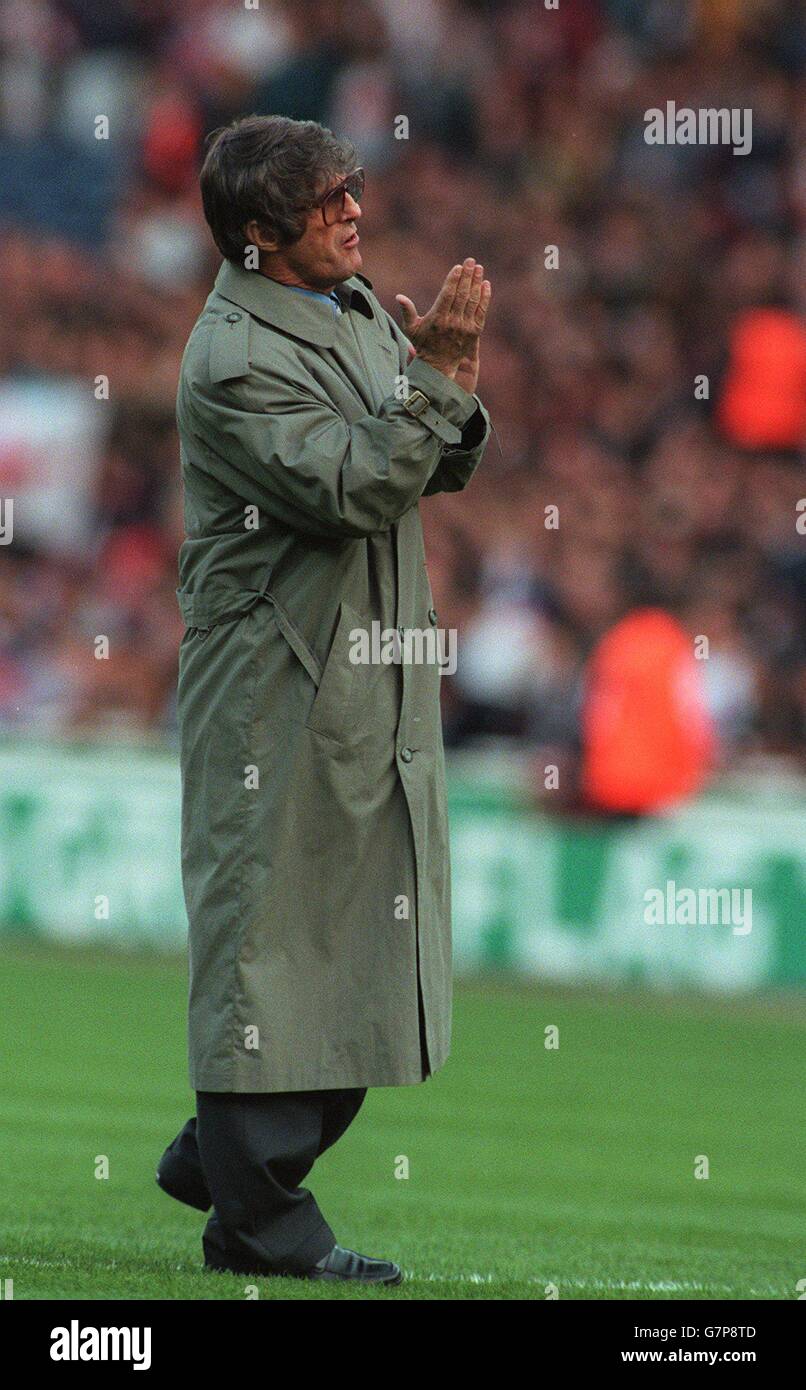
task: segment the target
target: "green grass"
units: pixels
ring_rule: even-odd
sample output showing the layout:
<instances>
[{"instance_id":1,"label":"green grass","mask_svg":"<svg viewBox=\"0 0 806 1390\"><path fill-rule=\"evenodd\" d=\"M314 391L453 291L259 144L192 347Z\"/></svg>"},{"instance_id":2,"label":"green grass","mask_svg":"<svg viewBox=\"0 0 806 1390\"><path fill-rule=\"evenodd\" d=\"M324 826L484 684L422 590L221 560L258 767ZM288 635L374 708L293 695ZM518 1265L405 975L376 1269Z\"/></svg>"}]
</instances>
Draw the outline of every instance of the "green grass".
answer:
<instances>
[{"instance_id":1,"label":"green grass","mask_svg":"<svg viewBox=\"0 0 806 1390\"><path fill-rule=\"evenodd\" d=\"M243 1299L247 1283L257 1282L261 1298L543 1299L553 1283L562 1299L793 1298L806 1269L803 1241L805 1092L803 1083L804 1015L798 1004L733 1005L548 991L505 984L467 984L457 991L453 1058L442 1073L422 1087L372 1091L347 1136L318 1164L310 1182L339 1239L354 1248L399 1259L408 1277L400 1289L378 1291L206 1274L201 1270L200 1215L169 1200L152 1182L158 1156L193 1107L186 1081L184 1031L185 971L175 960L5 947L0 958L0 1279L14 1278L14 1298ZM555 1023L561 1032L558 1052L544 1049L544 1029ZM709 1180L693 1177L697 1155L710 1159ZM94 1177L96 1155L109 1157L109 1180ZM397 1156L409 1159L409 1179L394 1178Z\"/></svg>"}]
</instances>

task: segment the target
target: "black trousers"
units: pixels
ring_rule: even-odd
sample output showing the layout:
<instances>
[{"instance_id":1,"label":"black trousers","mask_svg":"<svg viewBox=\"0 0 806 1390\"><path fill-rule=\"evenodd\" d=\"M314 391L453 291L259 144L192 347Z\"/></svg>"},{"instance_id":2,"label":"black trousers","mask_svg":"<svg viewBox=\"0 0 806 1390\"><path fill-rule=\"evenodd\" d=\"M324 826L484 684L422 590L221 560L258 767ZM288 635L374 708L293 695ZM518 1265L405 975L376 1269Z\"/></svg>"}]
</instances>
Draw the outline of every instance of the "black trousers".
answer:
<instances>
[{"instance_id":1,"label":"black trousers","mask_svg":"<svg viewBox=\"0 0 806 1390\"><path fill-rule=\"evenodd\" d=\"M197 1092L197 1118L190 1119L162 1156L157 1179L172 1193L203 1209L214 1208L203 1234L204 1261L208 1267L244 1273L302 1273L325 1256L337 1242L311 1193L300 1185L318 1157L345 1132L364 1100L366 1088L265 1094Z\"/></svg>"}]
</instances>

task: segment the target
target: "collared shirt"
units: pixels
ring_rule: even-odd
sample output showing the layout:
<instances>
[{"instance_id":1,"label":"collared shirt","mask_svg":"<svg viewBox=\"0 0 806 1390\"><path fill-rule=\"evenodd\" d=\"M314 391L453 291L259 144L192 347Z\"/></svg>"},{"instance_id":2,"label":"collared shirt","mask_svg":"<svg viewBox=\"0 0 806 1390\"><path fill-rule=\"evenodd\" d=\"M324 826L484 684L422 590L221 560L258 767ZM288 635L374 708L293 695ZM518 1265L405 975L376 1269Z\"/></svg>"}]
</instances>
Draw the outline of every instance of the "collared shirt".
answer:
<instances>
[{"instance_id":1,"label":"collared shirt","mask_svg":"<svg viewBox=\"0 0 806 1390\"><path fill-rule=\"evenodd\" d=\"M335 318L343 312L341 302L333 290L328 294L321 293L301 286L285 286L283 287L294 291L298 293L304 294L331 306Z\"/></svg>"}]
</instances>

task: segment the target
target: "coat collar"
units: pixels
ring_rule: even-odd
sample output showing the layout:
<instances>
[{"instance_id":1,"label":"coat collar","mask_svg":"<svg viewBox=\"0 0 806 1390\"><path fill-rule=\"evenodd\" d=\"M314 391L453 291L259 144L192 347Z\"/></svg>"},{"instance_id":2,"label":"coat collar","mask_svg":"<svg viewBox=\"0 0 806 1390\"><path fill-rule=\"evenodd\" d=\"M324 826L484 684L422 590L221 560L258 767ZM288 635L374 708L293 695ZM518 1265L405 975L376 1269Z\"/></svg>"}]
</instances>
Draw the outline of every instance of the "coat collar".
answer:
<instances>
[{"instance_id":1,"label":"coat collar","mask_svg":"<svg viewBox=\"0 0 806 1390\"><path fill-rule=\"evenodd\" d=\"M224 260L215 282L215 289L220 296L280 330L317 346L328 348L334 346L339 320L325 304L309 296L293 294L285 287L254 270L250 271ZM356 275L336 286L336 292L345 311L356 309L371 320L374 316L370 301L361 286L372 289L372 283L363 276Z\"/></svg>"}]
</instances>

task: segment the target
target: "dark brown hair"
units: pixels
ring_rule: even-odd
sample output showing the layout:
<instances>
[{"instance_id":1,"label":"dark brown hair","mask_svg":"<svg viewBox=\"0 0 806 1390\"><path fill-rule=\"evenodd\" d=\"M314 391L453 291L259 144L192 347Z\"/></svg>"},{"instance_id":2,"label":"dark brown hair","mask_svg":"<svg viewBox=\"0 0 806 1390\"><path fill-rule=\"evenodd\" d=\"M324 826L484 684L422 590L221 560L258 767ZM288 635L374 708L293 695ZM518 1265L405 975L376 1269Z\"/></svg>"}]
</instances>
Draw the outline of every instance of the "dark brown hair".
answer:
<instances>
[{"instance_id":1,"label":"dark brown hair","mask_svg":"<svg viewBox=\"0 0 806 1390\"><path fill-rule=\"evenodd\" d=\"M355 167L355 150L351 143L314 121L297 121L284 116L251 116L237 119L211 135L200 175L201 191L204 213L217 246L225 258L242 265L248 241L243 229L254 218L263 231L287 246L302 237L308 214L335 175L342 176Z\"/></svg>"}]
</instances>

